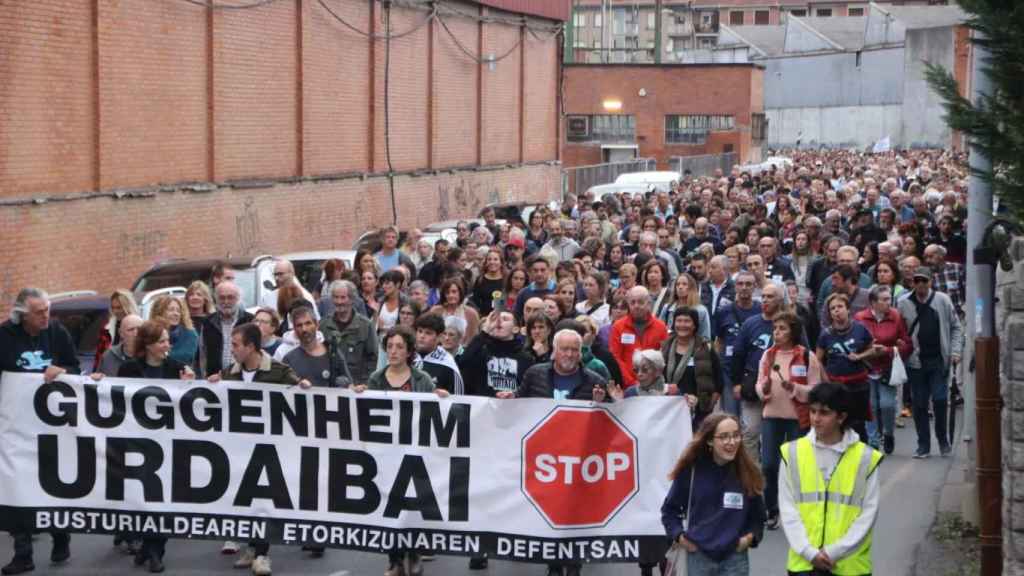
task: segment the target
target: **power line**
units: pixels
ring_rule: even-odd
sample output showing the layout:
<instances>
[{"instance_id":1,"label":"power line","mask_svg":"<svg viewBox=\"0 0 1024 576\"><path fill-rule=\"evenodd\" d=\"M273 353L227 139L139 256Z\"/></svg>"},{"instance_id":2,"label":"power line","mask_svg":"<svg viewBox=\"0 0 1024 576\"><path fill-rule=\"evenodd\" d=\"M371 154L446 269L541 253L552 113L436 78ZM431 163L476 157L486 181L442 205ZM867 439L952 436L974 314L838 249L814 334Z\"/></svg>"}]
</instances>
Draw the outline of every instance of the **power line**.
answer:
<instances>
[{"instance_id":1,"label":"power line","mask_svg":"<svg viewBox=\"0 0 1024 576\"><path fill-rule=\"evenodd\" d=\"M367 38L391 40L401 38L415 33L437 16L436 6L432 6L432 8L425 19L409 30L398 34L393 34L389 31L383 34L372 33L361 30L348 22L338 14L323 0L318 0L318 3L338 22L350 30L362 36ZM386 10L390 13L390 4L386 4Z\"/></svg>"},{"instance_id":2,"label":"power line","mask_svg":"<svg viewBox=\"0 0 1024 576\"><path fill-rule=\"evenodd\" d=\"M181 0L187 3L206 8L211 8L217 10L243 10L257 8L271 4L279 0L258 0L245 4L219 4L214 2L214 0Z\"/></svg>"}]
</instances>

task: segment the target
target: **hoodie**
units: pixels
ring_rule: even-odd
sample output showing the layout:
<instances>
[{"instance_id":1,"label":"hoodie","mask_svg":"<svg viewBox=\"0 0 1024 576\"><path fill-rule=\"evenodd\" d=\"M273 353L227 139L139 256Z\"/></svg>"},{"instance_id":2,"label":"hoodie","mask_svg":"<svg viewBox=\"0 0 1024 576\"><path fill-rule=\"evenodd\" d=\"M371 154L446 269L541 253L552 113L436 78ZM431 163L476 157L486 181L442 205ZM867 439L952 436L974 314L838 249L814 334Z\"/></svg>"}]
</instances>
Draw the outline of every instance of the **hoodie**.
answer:
<instances>
[{"instance_id":1,"label":"hoodie","mask_svg":"<svg viewBox=\"0 0 1024 576\"><path fill-rule=\"evenodd\" d=\"M811 562L820 550L810 541L799 512L790 482L788 466L785 460L780 458L778 493L781 523L790 548ZM876 471L868 476L868 485L861 513L844 536L835 542L824 547L825 552L833 561L837 561L857 550L865 539L869 537L877 516L880 493L879 475ZM822 444L817 439L813 429L806 435L814 447L816 463L826 481L830 478L843 453L859 441L859 436L851 429L847 429L839 442L833 445Z\"/></svg>"},{"instance_id":2,"label":"hoodie","mask_svg":"<svg viewBox=\"0 0 1024 576\"><path fill-rule=\"evenodd\" d=\"M472 339L458 359L459 368L466 386L466 393L470 395L483 396L493 396L499 391L515 391L523 380L526 371L533 363L531 357L524 349L522 342L515 338L508 340L499 340L482 332Z\"/></svg>"}]
</instances>

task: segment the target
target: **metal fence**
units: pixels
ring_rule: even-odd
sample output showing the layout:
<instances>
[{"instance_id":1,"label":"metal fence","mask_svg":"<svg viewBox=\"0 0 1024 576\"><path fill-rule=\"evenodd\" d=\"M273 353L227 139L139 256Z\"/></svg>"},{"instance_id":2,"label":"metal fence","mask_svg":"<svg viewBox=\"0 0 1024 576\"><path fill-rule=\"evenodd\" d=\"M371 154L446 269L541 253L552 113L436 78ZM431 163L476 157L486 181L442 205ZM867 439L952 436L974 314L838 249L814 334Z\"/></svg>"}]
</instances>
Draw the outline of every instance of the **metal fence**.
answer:
<instances>
[{"instance_id":1,"label":"metal fence","mask_svg":"<svg viewBox=\"0 0 1024 576\"><path fill-rule=\"evenodd\" d=\"M640 158L635 160L566 168L562 169L562 185L563 197L570 193L579 197L591 187L596 185L612 183L620 174L634 172L650 171L658 169L656 159Z\"/></svg>"},{"instance_id":2,"label":"metal fence","mask_svg":"<svg viewBox=\"0 0 1024 576\"><path fill-rule=\"evenodd\" d=\"M738 155L734 152L714 155L680 156L671 156L670 165L672 170L682 173L688 170L695 176L708 176L712 175L716 169L721 169L723 173L728 174L733 166L737 163Z\"/></svg>"}]
</instances>

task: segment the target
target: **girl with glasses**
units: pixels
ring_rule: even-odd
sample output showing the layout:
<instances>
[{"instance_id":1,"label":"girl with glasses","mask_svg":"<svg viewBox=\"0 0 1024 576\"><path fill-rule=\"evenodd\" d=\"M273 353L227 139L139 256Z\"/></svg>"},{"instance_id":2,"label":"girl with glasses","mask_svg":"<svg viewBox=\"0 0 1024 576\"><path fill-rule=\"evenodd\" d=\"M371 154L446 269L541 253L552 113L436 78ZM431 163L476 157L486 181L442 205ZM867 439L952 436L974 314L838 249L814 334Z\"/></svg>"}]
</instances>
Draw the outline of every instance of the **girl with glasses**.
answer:
<instances>
[{"instance_id":1,"label":"girl with glasses","mask_svg":"<svg viewBox=\"0 0 1024 576\"><path fill-rule=\"evenodd\" d=\"M763 498L764 478L744 447L738 419L731 414L715 413L706 418L670 473L672 484L661 510L663 524L673 546L683 546L687 551L688 576L708 576L722 574L733 576L750 574L748 550L758 544L762 538L765 515ZM653 574L653 568L641 569L644 576Z\"/></svg>"}]
</instances>

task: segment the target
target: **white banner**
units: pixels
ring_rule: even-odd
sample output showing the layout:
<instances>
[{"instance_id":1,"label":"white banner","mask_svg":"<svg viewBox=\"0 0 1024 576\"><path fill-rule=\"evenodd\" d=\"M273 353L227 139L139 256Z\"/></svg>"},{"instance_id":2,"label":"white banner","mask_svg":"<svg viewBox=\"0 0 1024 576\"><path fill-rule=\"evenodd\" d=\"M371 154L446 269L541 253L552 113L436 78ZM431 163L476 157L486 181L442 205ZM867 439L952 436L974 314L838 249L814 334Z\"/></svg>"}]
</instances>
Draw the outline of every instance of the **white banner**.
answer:
<instances>
[{"instance_id":1,"label":"white banner","mask_svg":"<svg viewBox=\"0 0 1024 576\"><path fill-rule=\"evenodd\" d=\"M665 548L659 509L670 484L667 475L691 437L689 410L681 397L634 398L612 404L538 399L500 400L464 396L441 399L429 394L354 393L338 389L300 389L281 386L107 378L97 384L84 377L66 377L46 385L39 374L4 373L0 388L0 529L50 529L77 532L162 534L172 538L255 539L377 551L400 548L528 561L633 562Z\"/></svg>"}]
</instances>

